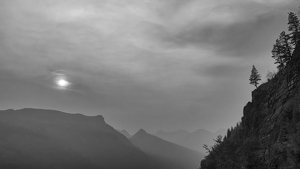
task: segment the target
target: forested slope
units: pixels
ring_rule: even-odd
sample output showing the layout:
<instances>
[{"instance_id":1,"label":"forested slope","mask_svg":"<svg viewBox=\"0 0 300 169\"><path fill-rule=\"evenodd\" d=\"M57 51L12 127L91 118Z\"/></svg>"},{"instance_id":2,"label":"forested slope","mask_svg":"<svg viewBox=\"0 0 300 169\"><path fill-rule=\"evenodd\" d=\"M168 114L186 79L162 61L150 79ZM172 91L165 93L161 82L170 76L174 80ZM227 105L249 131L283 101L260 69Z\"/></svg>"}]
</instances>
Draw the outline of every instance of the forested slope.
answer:
<instances>
[{"instance_id":1,"label":"forested slope","mask_svg":"<svg viewBox=\"0 0 300 169\"><path fill-rule=\"evenodd\" d=\"M299 19L293 13L289 13L289 34L281 33L279 38L274 46L273 52L273 57L278 65L278 72L271 77L268 81L260 86L252 92L252 101L247 103L243 111L243 116L240 122L233 128L227 130L227 135L223 138L219 137L215 140L216 144L212 147L204 146L209 153L201 163L201 169L241 169L245 168L250 169L300 169L300 35Z\"/></svg>"}]
</instances>

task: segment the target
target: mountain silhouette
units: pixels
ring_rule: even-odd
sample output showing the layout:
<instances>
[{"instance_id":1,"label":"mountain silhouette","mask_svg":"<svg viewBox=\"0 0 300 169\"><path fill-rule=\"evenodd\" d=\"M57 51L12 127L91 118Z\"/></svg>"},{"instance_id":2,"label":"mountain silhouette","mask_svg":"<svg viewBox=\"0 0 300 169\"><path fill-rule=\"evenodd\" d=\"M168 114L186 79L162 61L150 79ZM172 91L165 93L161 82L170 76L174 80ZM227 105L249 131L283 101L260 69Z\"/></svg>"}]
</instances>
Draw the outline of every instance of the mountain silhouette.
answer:
<instances>
[{"instance_id":1,"label":"mountain silhouette","mask_svg":"<svg viewBox=\"0 0 300 169\"><path fill-rule=\"evenodd\" d=\"M86 116L79 114L70 114L52 110L30 109L13 110L8 110L0 111L0 160L1 168L12 169L26 168L35 169L54 169L80 169L84 168L93 169L99 168L108 169L115 169L119 168L132 169L151 169L155 168L162 169L155 160L144 153L137 148L124 136L118 132L112 127L105 123L104 119L101 115L92 117Z\"/></svg>"},{"instance_id":2,"label":"mountain silhouette","mask_svg":"<svg viewBox=\"0 0 300 169\"><path fill-rule=\"evenodd\" d=\"M160 130L154 135L161 138L165 140L191 149L196 150L203 153L206 153L206 151L203 147L204 144L211 145L215 144L214 143L213 139L215 139L218 135L222 135L223 137L226 132L226 129L221 129L214 133L206 130L204 129L199 129L195 131L190 133L188 131L184 130L179 130L171 132L165 132Z\"/></svg>"},{"instance_id":3,"label":"mountain silhouette","mask_svg":"<svg viewBox=\"0 0 300 169\"><path fill-rule=\"evenodd\" d=\"M187 136L189 134L190 134L188 131L184 130L179 130L171 132L165 132L161 130L160 130L154 135L168 141L175 143L176 143L180 140Z\"/></svg>"},{"instance_id":4,"label":"mountain silhouette","mask_svg":"<svg viewBox=\"0 0 300 169\"><path fill-rule=\"evenodd\" d=\"M155 136L148 133L143 129L140 129L139 131L130 138L131 142L145 152L150 155L155 159L162 161L162 164L163 162L165 166L171 166L172 169L194 169L198 167L199 165L199 159L202 159L204 155L199 152L178 145L167 141Z\"/></svg>"},{"instance_id":5,"label":"mountain silhouette","mask_svg":"<svg viewBox=\"0 0 300 169\"><path fill-rule=\"evenodd\" d=\"M119 132L128 138L130 138L132 136L124 129L120 131Z\"/></svg>"}]
</instances>

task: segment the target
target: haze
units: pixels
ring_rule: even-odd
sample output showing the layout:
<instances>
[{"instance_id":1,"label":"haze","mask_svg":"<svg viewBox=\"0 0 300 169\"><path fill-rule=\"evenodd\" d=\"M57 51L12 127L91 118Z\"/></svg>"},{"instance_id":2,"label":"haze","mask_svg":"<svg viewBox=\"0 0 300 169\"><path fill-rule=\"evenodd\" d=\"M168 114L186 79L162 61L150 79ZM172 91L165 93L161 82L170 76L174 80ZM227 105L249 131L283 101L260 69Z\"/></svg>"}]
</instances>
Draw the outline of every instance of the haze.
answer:
<instances>
[{"instance_id":1,"label":"haze","mask_svg":"<svg viewBox=\"0 0 300 169\"><path fill-rule=\"evenodd\" d=\"M79 113L87 115L103 115L106 122L118 129L125 129L132 134L141 128L151 132L159 130L172 131L179 129L194 131L201 128L212 131L233 126L241 119L243 107L251 98L251 91L255 88L248 83L252 65L256 66L264 81L265 74L276 69L271 56L272 46L281 31L286 29L287 11L298 11L299 2L290 0L174 0L101 0L0 0L0 109L18 109L27 107L53 109L73 113ZM57 79L63 79L68 85L61 87L56 85Z\"/></svg>"}]
</instances>

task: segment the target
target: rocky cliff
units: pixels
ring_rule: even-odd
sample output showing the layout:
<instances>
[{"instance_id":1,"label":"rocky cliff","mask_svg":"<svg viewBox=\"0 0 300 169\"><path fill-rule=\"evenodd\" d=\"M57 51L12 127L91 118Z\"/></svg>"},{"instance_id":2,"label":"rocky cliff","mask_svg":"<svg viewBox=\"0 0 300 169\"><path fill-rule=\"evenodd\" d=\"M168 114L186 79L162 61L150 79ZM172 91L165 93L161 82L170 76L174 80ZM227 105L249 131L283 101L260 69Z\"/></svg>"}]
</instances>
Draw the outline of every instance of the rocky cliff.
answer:
<instances>
[{"instance_id":1,"label":"rocky cliff","mask_svg":"<svg viewBox=\"0 0 300 169\"><path fill-rule=\"evenodd\" d=\"M201 169L212 168L210 169L220 168L224 169L229 168L231 169L236 168L275 169L279 168L288 169L300 169L300 81L299 77L300 73L300 68L299 64L300 56L300 44L298 44L293 54L293 59L269 81L261 85L252 92L252 101L247 103L243 111L243 116L241 120L233 129L229 129L224 139L220 138L215 139L216 143L213 147L205 147L209 153L201 163Z\"/></svg>"}]
</instances>

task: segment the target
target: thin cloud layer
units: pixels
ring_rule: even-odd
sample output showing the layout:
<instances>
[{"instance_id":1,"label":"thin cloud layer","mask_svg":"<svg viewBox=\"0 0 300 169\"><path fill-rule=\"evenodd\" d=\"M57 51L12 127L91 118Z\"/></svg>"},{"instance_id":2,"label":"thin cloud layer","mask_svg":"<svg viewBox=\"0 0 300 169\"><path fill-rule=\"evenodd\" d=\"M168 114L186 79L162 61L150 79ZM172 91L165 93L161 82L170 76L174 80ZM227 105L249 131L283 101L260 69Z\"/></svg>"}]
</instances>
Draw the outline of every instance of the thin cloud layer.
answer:
<instances>
[{"instance_id":1,"label":"thin cloud layer","mask_svg":"<svg viewBox=\"0 0 300 169\"><path fill-rule=\"evenodd\" d=\"M4 86L14 85L18 87L8 89L2 86L2 91L15 93L22 90L21 86L12 83L16 81L31 89L29 93L23 92L24 97L42 98L46 101L30 101L26 106L25 101L17 107L28 106L44 106L55 109L59 108L67 111L82 110L88 114L92 114L98 110L118 127L128 127L133 130L142 127L156 130L154 123L162 129L179 128L194 129L207 127L215 129L227 127L232 124L240 118L242 107L249 97L250 88L247 81L249 72L245 68L257 63L263 72L273 68L272 63L264 65L271 58L266 59L273 42L278 34L286 25L286 12L296 6L296 1L288 0L247 0L243 1L235 0L163 0L128 0L124 1L114 0L30 0L26 1L14 0L1 0L0 5L0 65L2 72L2 82ZM64 76L72 83L68 90L51 93L53 89L53 81L57 72L63 72ZM214 127L211 120L218 121L223 118L221 113L235 116L225 120L218 126ZM29 86L39 86L39 91L45 89L44 94ZM9 94L11 101L23 102ZM68 100L66 105L60 104L58 100L62 102ZM57 97L62 95L57 101L52 101ZM230 106L231 102L240 106ZM7 104L10 100L2 99Z\"/></svg>"}]
</instances>

